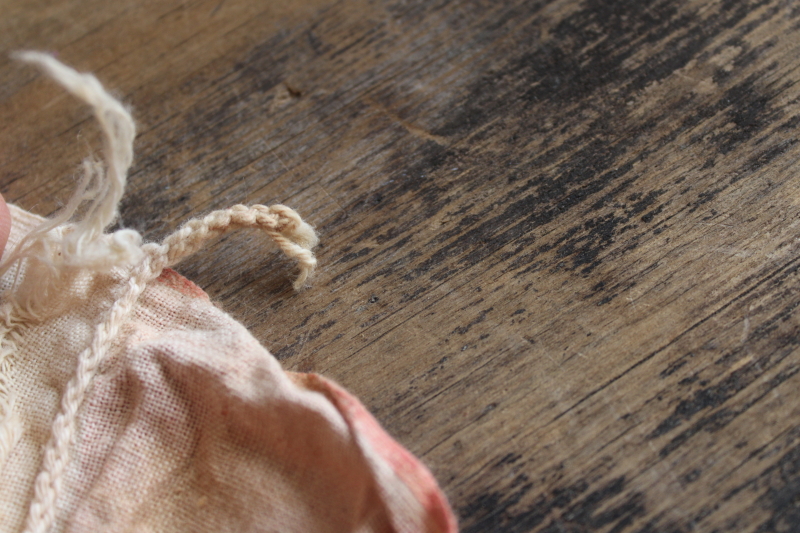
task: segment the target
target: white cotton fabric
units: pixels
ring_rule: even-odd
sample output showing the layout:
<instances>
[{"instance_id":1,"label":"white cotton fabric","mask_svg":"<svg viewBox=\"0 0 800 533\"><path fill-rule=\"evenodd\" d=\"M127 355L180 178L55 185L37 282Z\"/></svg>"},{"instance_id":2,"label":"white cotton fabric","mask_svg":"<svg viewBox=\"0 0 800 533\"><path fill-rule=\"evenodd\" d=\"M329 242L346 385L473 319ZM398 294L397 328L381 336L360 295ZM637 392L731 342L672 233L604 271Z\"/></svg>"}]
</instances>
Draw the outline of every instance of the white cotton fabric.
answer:
<instances>
[{"instance_id":1,"label":"white cotton fabric","mask_svg":"<svg viewBox=\"0 0 800 533\"><path fill-rule=\"evenodd\" d=\"M259 229L300 267L294 286L300 290L315 267L316 232L287 206L235 206L189 221L161 243L142 244L139 235L131 230L104 233L115 217L133 155L134 123L129 113L91 74L79 73L46 54L26 52L17 57L38 67L93 110L103 132L105 164L89 161L78 189L60 214L46 221L11 205L13 227L0 269L0 533L228 531L253 532L453 533L457 525L443 494L426 468L388 435L353 396L319 375L284 372L276 360L234 320L211 304L199 288L167 267L202 248L206 241L237 227ZM85 203L84 217L71 222Z\"/></svg>"},{"instance_id":2,"label":"white cotton fabric","mask_svg":"<svg viewBox=\"0 0 800 533\"><path fill-rule=\"evenodd\" d=\"M417 460L391 439L353 397L320 376L288 373L241 325L212 304L199 288L168 269L145 288L109 348L78 412L78 430L61 483L51 532L193 531L358 532L455 532L455 518L430 473ZM25 527L34 485L66 385L76 372L77 355L89 345L97 327L126 288L126 274L121 270L108 273L82 273L62 292L47 318L20 325L8 379L16 396L15 410L22 421L22 435L0 471L0 533L20 533ZM44 220L11 205L13 225L8 251ZM0 290L8 292L15 280L15 268L0 279Z\"/></svg>"}]
</instances>

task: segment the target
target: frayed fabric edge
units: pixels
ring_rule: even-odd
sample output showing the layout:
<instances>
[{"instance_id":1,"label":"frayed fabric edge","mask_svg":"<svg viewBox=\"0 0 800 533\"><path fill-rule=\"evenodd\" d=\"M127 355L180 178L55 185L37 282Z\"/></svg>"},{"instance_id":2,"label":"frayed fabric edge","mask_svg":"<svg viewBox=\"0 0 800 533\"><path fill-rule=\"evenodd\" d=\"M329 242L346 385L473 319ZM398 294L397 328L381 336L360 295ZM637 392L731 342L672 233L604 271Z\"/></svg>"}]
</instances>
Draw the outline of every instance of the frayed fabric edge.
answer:
<instances>
[{"instance_id":1,"label":"frayed fabric edge","mask_svg":"<svg viewBox=\"0 0 800 533\"><path fill-rule=\"evenodd\" d=\"M130 229L122 229L107 235L104 230L118 218L118 204L124 192L128 172L133 160L134 121L126 108L105 91L99 81L91 74L79 73L46 54L28 51L14 54L13 58L37 67L78 99L91 107L102 131L105 164L90 160L83 162L83 176L75 192L62 210L26 235L0 264L0 276L24 262L27 276L17 282L6 298L14 303L18 313L30 318L41 318L53 294L68 286L71 275L82 270L106 272L118 267L129 267L141 261L144 255L141 249L142 239L138 232ZM85 212L80 219L72 221L81 207Z\"/></svg>"},{"instance_id":2,"label":"frayed fabric edge","mask_svg":"<svg viewBox=\"0 0 800 533\"><path fill-rule=\"evenodd\" d=\"M302 220L294 210L285 206L238 206L213 212L203 218L191 220L161 243L141 244L142 238L135 230L123 229L107 235L104 230L118 218L118 207L133 158L134 123L130 114L121 103L109 95L94 75L77 72L48 55L37 52L14 53L14 58L36 66L80 100L91 106L103 132L105 165L92 161L84 162L84 177L65 208L26 235L0 264L0 277L16 267L14 283L4 295L5 302L0 310L0 470L21 437L23 426L14 406L15 396L9 375L20 327L29 321L45 319L53 295L68 290L76 275L82 272L106 273L116 269L128 273L127 286L95 329L89 346L78 356L76 372L68 384L52 427L51 437L44 451L41 469L34 483L34 491L25 527L27 533L46 533L55 522L56 506L78 428L77 415L96 373L119 329L127 319L147 284L158 277L163 269L198 251L206 241L238 227L261 229L290 257L297 261L300 273L294 283L295 290L302 289L317 265L312 250L318 240L313 228ZM83 219L69 222L83 205Z\"/></svg>"},{"instance_id":3,"label":"frayed fabric edge","mask_svg":"<svg viewBox=\"0 0 800 533\"><path fill-rule=\"evenodd\" d=\"M23 424L18 412L15 408L16 394L10 382L9 376L14 362L14 357L17 351L17 343L20 335L17 323L15 323L11 305L7 303L0 305L0 472L22 436L23 430Z\"/></svg>"}]
</instances>

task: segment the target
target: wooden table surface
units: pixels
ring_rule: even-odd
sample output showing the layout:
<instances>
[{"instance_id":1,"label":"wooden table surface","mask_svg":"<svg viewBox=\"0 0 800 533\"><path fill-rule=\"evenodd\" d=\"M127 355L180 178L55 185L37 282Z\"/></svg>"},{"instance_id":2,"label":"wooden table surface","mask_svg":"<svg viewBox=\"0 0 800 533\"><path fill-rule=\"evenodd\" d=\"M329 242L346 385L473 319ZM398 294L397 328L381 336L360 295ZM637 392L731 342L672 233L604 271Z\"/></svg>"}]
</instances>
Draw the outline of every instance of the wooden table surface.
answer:
<instances>
[{"instance_id":1,"label":"wooden table surface","mask_svg":"<svg viewBox=\"0 0 800 533\"><path fill-rule=\"evenodd\" d=\"M81 159L101 150L91 113L34 70L9 60L8 51L46 49L80 70L91 71L131 107L138 122L137 157L121 209L122 223L157 241L191 217L238 203L284 203L296 208L321 233L320 269L308 291L292 292L293 266L259 235L232 233L177 267L252 331L289 369L324 373L357 394L394 436L429 465L453 504L464 532L580 532L800 531L800 143L800 4L791 0L508 0L294 0L139 0L105 1L5 0L0 28L0 189L9 201L49 216L69 198Z\"/></svg>"}]
</instances>

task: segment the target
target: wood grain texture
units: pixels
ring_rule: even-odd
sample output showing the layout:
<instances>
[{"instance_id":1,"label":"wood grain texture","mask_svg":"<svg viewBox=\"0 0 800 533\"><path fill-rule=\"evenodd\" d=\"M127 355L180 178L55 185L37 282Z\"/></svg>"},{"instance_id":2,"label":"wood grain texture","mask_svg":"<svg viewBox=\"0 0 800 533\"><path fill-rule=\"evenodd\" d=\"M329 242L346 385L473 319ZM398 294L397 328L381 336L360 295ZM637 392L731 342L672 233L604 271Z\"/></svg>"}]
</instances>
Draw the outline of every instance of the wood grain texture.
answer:
<instances>
[{"instance_id":1,"label":"wood grain texture","mask_svg":"<svg viewBox=\"0 0 800 533\"><path fill-rule=\"evenodd\" d=\"M100 146L89 114L37 74L7 60L7 52L22 48L44 49L99 78L132 106L139 125L137 159L122 208L122 223L157 241L190 217L237 203L285 203L298 209L321 232L320 270L309 290L291 292L292 266L255 234L230 234L178 267L254 333L289 369L324 373L357 394L391 433L428 463L452 501L465 532L578 532L800 531L800 180L798 176L800 104L800 5L790 0L514 0L304 0L266 3L243 0L73 2L7 0L0 32L0 189L9 200L40 214L51 214L68 197L79 160Z\"/></svg>"}]
</instances>

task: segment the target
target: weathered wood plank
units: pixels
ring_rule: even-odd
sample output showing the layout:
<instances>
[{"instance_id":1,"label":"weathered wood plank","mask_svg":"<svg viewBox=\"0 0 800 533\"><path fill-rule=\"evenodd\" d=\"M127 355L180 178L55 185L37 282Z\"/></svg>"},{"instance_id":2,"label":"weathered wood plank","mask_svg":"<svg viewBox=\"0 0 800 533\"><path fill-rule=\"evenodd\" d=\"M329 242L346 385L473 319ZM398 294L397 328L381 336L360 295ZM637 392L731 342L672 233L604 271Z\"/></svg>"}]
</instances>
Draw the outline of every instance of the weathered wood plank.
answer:
<instances>
[{"instance_id":1,"label":"weathered wood plank","mask_svg":"<svg viewBox=\"0 0 800 533\"><path fill-rule=\"evenodd\" d=\"M230 0L223 2L132 2L65 5L12 2L0 36L1 49L50 48L75 65L92 71L133 105L140 128L137 162L122 212L123 222L158 240L191 215L241 202L285 202L298 208L322 233L321 270L309 291L293 295L287 277L291 267L253 235L229 235L179 268L244 323L291 369L324 372L358 394L394 435L431 465L461 517L464 531L794 531L800 523L799 329L797 127L800 122L800 9L786 1L423 1L307 0L279 6ZM67 196L75 166L96 138L89 116L39 77L3 59L0 63L0 191L26 208L48 215Z\"/></svg>"}]
</instances>

